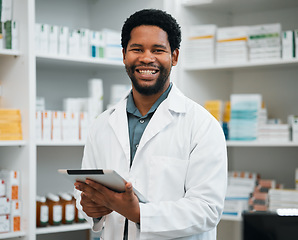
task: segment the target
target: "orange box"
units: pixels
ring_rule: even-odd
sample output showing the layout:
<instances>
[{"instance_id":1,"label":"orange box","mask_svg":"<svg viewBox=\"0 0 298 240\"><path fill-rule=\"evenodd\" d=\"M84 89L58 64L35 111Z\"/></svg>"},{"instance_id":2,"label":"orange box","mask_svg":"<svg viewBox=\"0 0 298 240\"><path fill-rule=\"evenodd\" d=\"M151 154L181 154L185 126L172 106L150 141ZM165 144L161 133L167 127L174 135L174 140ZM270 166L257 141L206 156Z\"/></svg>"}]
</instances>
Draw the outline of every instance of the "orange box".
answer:
<instances>
[{"instance_id":1,"label":"orange box","mask_svg":"<svg viewBox=\"0 0 298 240\"><path fill-rule=\"evenodd\" d=\"M5 180L6 186L6 197L10 199L11 200L20 200L20 175L19 171L7 170L1 170L0 173L0 178Z\"/></svg>"},{"instance_id":2,"label":"orange box","mask_svg":"<svg viewBox=\"0 0 298 240\"><path fill-rule=\"evenodd\" d=\"M17 200L13 200L11 203L11 214L10 221L11 231L14 232L21 231L21 201Z\"/></svg>"}]
</instances>

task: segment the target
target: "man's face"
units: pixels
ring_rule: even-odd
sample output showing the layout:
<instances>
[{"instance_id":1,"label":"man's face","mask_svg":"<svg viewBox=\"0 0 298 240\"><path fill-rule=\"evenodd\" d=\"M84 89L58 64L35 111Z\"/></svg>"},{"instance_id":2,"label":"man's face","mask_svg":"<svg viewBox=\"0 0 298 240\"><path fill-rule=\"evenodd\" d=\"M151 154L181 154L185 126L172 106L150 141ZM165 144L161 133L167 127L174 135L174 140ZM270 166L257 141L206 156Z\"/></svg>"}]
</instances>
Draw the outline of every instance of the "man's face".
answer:
<instances>
[{"instance_id":1,"label":"man's face","mask_svg":"<svg viewBox=\"0 0 298 240\"><path fill-rule=\"evenodd\" d=\"M167 33L157 26L151 26L143 25L135 28L131 31L131 38L128 43L126 53L123 49L123 60L127 73L131 80L134 88L140 93L144 95L152 95L164 91L169 85L169 78L171 67L176 65L177 63L179 52L177 48L172 55Z\"/></svg>"}]
</instances>

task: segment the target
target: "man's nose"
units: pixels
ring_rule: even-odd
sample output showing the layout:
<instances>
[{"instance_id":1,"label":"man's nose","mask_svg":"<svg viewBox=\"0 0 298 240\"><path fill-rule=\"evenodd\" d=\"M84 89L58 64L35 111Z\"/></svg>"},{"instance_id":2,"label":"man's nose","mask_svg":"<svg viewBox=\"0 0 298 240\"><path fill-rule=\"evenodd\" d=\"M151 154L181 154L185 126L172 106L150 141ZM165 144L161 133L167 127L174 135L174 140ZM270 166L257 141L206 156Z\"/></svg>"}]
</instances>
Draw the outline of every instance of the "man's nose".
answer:
<instances>
[{"instance_id":1,"label":"man's nose","mask_svg":"<svg viewBox=\"0 0 298 240\"><path fill-rule=\"evenodd\" d=\"M146 63L151 62L152 62L156 59L155 58L152 52L148 50L147 50L145 51L144 51L142 55L141 55L139 60L142 62Z\"/></svg>"}]
</instances>

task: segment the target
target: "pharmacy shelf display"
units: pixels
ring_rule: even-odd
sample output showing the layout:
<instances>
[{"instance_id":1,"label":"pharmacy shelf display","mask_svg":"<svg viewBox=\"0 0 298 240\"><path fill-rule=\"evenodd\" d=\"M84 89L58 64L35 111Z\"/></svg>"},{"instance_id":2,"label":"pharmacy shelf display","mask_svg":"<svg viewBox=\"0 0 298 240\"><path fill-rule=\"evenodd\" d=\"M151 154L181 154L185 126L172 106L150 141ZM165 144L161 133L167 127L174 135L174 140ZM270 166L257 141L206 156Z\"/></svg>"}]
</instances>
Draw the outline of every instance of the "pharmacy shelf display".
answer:
<instances>
[{"instance_id":1,"label":"pharmacy shelf display","mask_svg":"<svg viewBox=\"0 0 298 240\"><path fill-rule=\"evenodd\" d=\"M203 105L206 100L214 99L229 100L232 93L254 93L261 94L265 103L269 117L281 119L286 124L288 115L297 114L296 102L298 101L297 93L293 90L298 88L297 76L298 72L297 67L298 57L292 59L272 59L252 62L248 61L244 62L236 61L229 63L198 64L194 66L190 61L180 61L181 67L179 76L182 80L179 85L188 96ZM282 31L294 30L298 28L296 19L298 14L298 2L294 0L287 0L282 2L277 0L267 0L260 2L229 0L183 0L176 13L181 22L184 37L181 50L182 56L189 47L186 43L189 29L194 26L210 24L215 25L219 28L238 26L253 26L265 24L273 24L280 23ZM290 141L232 141L227 141L229 161L229 170L233 170L257 172L265 179L274 179L278 182L283 183L285 188L295 188L294 179L298 149L298 143ZM241 239L241 216L223 215L222 220L219 225L218 238L223 239Z\"/></svg>"},{"instance_id":2,"label":"pharmacy shelf display","mask_svg":"<svg viewBox=\"0 0 298 240\"><path fill-rule=\"evenodd\" d=\"M23 209L22 214L22 231L15 233L0 233L0 239L17 238L28 240L42 239L45 235L56 233L55 239L63 238L63 231L71 234L71 239L76 240L79 231L88 231L88 224L40 228L36 228L35 211L36 195L66 189L68 185L58 179L49 180L49 175L56 177L56 168L79 167L83 151L83 142L36 142L35 122L36 96L48 92L52 94L48 103L54 109L63 97L79 97L83 90L81 86L90 78L103 78L106 89L115 83L123 83L126 76L122 61L116 63L101 59L85 59L73 57L59 57L46 54L35 54L35 23L44 23L67 26L71 28L87 28L97 30L108 28L120 31L123 22L129 14L144 7L165 9L173 14L181 24L183 36L189 26L201 24L215 24L219 27L240 26L279 22L284 30L297 29L298 2L294 0L266 0L259 2L228 0L188 0L153 0L148 2L133 0L129 3L116 0L105 1L57 0L52 1L42 0L25 0L21 1L13 1L13 15L20 24L19 38L20 44L18 50L0 50L0 80L2 88L0 108L20 108L22 115L23 141L0 141L0 150L1 168L21 171L21 196ZM269 111L276 118L281 118L285 121L288 114L295 113L297 98L297 60L280 60L258 63L247 63L189 68L180 57L180 62L176 68L172 80L186 95L202 105L208 99L228 99L231 93L259 93L263 95ZM296 162L298 151L297 143L251 142L228 141L229 169L257 171L266 178L275 177L287 187L292 187L293 170L297 167ZM233 240L232 229L219 227L218 236L229 236ZM236 226L240 219L224 216L220 225L235 219ZM121 10L111 18L116 8ZM182 40L181 57L185 48ZM66 84L57 86L61 81Z\"/></svg>"}]
</instances>

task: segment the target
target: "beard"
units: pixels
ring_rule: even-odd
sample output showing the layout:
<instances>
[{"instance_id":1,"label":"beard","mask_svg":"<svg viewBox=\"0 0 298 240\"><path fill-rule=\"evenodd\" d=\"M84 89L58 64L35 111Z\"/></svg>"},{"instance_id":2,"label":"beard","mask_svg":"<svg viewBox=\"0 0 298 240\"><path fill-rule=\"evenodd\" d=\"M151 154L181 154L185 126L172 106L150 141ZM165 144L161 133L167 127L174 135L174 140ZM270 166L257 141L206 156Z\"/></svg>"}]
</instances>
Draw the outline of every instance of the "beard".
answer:
<instances>
[{"instance_id":1,"label":"beard","mask_svg":"<svg viewBox=\"0 0 298 240\"><path fill-rule=\"evenodd\" d=\"M143 86L139 84L137 79L135 77L134 73L137 66L136 65L130 66L125 65L125 68L128 75L131 80L133 85L137 92L138 92L141 94L149 96L152 95L156 94L164 90L164 87L169 77L171 70L172 69L168 70L162 66L158 67L159 71L159 75L157 79L155 84L150 86ZM152 65L146 65L147 66L154 66ZM142 66L146 66L144 65L142 65Z\"/></svg>"}]
</instances>

